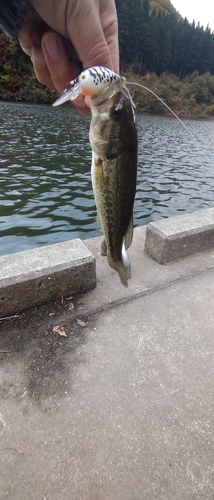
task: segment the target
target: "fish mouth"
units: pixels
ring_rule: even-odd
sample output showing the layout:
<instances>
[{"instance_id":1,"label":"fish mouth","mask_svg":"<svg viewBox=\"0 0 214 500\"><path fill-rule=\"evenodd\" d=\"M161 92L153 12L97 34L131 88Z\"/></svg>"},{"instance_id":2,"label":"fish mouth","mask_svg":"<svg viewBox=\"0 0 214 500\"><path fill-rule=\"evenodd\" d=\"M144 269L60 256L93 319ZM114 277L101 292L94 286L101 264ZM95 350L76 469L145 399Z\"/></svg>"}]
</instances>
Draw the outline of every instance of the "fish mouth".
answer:
<instances>
[{"instance_id":1,"label":"fish mouth","mask_svg":"<svg viewBox=\"0 0 214 500\"><path fill-rule=\"evenodd\" d=\"M94 107L99 110L103 105L109 107L109 109L112 105L112 97L113 99L115 95L116 97L118 93L121 89L126 89L128 93L128 91L125 86L125 79L121 78L120 82L115 83L114 87L110 86L102 90L99 94L95 94L94 96L90 97L90 104L93 112L93 107ZM117 96L116 99L117 101Z\"/></svg>"}]
</instances>

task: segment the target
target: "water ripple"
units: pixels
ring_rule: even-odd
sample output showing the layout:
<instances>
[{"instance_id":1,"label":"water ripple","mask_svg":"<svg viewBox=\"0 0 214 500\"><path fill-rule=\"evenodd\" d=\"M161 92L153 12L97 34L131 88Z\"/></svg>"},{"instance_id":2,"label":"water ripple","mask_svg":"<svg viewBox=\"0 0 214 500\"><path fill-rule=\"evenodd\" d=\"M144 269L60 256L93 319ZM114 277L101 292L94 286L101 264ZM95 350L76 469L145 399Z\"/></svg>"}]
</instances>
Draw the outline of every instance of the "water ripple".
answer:
<instances>
[{"instance_id":1,"label":"water ripple","mask_svg":"<svg viewBox=\"0 0 214 500\"><path fill-rule=\"evenodd\" d=\"M79 237L84 239L100 234L97 224L95 207L90 175L91 153L88 137L89 123L90 119L81 116L74 110L66 108L52 108L48 106L37 106L0 102L0 255ZM214 122L201 120L185 120L185 124L189 127L196 140L189 135L174 118L147 116L139 114L137 120L139 139L139 161L137 191L134 210L134 218L135 226L145 224L151 221L214 206Z\"/></svg>"}]
</instances>

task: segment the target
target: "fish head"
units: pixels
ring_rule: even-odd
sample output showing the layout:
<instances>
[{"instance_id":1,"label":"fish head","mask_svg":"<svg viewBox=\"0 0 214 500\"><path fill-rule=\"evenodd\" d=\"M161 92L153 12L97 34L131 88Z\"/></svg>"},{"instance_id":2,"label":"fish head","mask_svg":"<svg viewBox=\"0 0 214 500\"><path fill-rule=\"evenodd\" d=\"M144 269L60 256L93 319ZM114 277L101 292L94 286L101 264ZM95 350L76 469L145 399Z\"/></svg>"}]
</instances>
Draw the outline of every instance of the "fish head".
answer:
<instances>
[{"instance_id":1,"label":"fish head","mask_svg":"<svg viewBox=\"0 0 214 500\"><path fill-rule=\"evenodd\" d=\"M135 106L128 90L125 86L119 90L112 95L111 103L109 111L109 117L112 122L126 127L128 122L135 122Z\"/></svg>"},{"instance_id":2,"label":"fish head","mask_svg":"<svg viewBox=\"0 0 214 500\"><path fill-rule=\"evenodd\" d=\"M98 95L90 99L91 104L90 104L92 116L90 127L89 137L92 149L101 159L107 161L111 158L117 156L126 150L130 145L133 140L137 149L136 142L137 138L136 134L135 119L135 106L128 90L124 85L122 81L117 85L115 85L115 89L109 89L105 90Z\"/></svg>"}]
</instances>

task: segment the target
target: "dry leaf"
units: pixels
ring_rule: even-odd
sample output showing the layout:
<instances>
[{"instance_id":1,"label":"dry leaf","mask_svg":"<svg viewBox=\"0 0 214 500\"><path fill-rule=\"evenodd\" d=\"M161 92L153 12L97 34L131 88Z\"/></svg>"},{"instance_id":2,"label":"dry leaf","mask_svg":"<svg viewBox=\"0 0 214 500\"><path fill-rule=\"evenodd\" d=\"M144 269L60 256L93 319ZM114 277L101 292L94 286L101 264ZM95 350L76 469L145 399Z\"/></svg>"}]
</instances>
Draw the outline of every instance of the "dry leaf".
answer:
<instances>
[{"instance_id":1,"label":"dry leaf","mask_svg":"<svg viewBox=\"0 0 214 500\"><path fill-rule=\"evenodd\" d=\"M53 328L53 332L56 333L57 333L61 336L67 337L67 335L63 327L58 326L54 326Z\"/></svg>"},{"instance_id":2,"label":"dry leaf","mask_svg":"<svg viewBox=\"0 0 214 500\"><path fill-rule=\"evenodd\" d=\"M76 319L77 324L82 327L86 327L87 326L85 322L79 319Z\"/></svg>"}]
</instances>

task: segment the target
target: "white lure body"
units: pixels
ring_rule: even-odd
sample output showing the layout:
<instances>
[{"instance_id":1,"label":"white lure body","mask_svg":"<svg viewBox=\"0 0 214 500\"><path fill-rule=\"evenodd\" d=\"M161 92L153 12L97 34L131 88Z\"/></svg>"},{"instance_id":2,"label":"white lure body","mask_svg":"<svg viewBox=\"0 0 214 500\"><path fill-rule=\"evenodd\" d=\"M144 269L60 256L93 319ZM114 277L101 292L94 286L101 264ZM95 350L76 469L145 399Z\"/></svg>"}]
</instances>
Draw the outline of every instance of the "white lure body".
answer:
<instances>
[{"instance_id":1,"label":"white lure body","mask_svg":"<svg viewBox=\"0 0 214 500\"><path fill-rule=\"evenodd\" d=\"M118 74L106 68L99 66L95 66L82 71L76 79L70 81L63 93L53 104L53 106L57 106L69 100L73 100L77 98L79 94L92 97L99 93L106 88L111 86L118 82L122 79Z\"/></svg>"}]
</instances>

